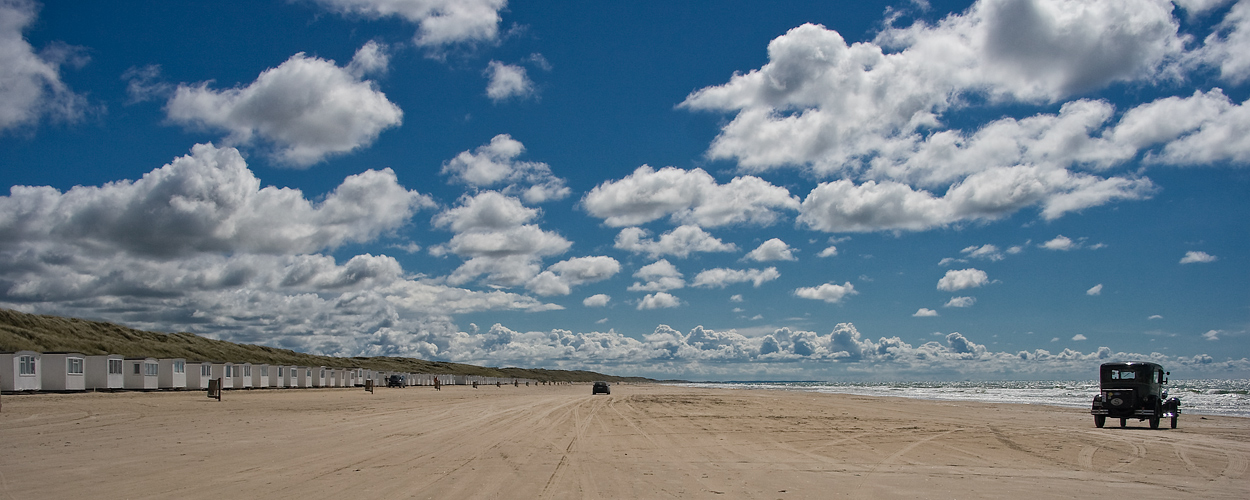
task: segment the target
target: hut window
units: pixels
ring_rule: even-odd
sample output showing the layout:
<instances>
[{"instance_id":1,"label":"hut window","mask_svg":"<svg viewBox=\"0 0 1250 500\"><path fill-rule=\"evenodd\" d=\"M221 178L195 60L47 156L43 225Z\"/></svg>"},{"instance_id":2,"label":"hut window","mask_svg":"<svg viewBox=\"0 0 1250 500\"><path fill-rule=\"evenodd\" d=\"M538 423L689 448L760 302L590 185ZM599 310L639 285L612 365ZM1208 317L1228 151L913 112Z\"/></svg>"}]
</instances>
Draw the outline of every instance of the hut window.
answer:
<instances>
[{"instance_id":1,"label":"hut window","mask_svg":"<svg viewBox=\"0 0 1250 500\"><path fill-rule=\"evenodd\" d=\"M231 365L226 365L224 370L224 376L227 377L233 377L232 372L233 366Z\"/></svg>"},{"instance_id":2,"label":"hut window","mask_svg":"<svg viewBox=\"0 0 1250 500\"><path fill-rule=\"evenodd\" d=\"M245 365L244 368L243 366L244 370L243 376L251 376L251 368L253 368L249 365Z\"/></svg>"},{"instance_id":3,"label":"hut window","mask_svg":"<svg viewBox=\"0 0 1250 500\"><path fill-rule=\"evenodd\" d=\"M211 365L202 364L201 367L201 376L207 377L211 377Z\"/></svg>"},{"instance_id":4,"label":"hut window","mask_svg":"<svg viewBox=\"0 0 1250 500\"><path fill-rule=\"evenodd\" d=\"M119 375L123 373L123 364L121 359L108 359L108 374L117 374Z\"/></svg>"},{"instance_id":5,"label":"hut window","mask_svg":"<svg viewBox=\"0 0 1250 500\"><path fill-rule=\"evenodd\" d=\"M84 360L81 358L74 358L70 357L72 358L67 358L67 374L74 375L82 375L84 372Z\"/></svg>"},{"instance_id":6,"label":"hut window","mask_svg":"<svg viewBox=\"0 0 1250 500\"><path fill-rule=\"evenodd\" d=\"M145 376L158 376L159 371L159 365L155 363L144 363Z\"/></svg>"},{"instance_id":7,"label":"hut window","mask_svg":"<svg viewBox=\"0 0 1250 500\"><path fill-rule=\"evenodd\" d=\"M19 356L19 375L24 376L34 376L36 371L36 364L34 356Z\"/></svg>"},{"instance_id":8,"label":"hut window","mask_svg":"<svg viewBox=\"0 0 1250 500\"><path fill-rule=\"evenodd\" d=\"M139 366L142 364L137 362L133 364L134 370L134 375L140 375L141 371L141 367Z\"/></svg>"},{"instance_id":9,"label":"hut window","mask_svg":"<svg viewBox=\"0 0 1250 500\"><path fill-rule=\"evenodd\" d=\"M260 371L260 375L263 377L267 377L268 375L268 367L266 366L262 366Z\"/></svg>"}]
</instances>

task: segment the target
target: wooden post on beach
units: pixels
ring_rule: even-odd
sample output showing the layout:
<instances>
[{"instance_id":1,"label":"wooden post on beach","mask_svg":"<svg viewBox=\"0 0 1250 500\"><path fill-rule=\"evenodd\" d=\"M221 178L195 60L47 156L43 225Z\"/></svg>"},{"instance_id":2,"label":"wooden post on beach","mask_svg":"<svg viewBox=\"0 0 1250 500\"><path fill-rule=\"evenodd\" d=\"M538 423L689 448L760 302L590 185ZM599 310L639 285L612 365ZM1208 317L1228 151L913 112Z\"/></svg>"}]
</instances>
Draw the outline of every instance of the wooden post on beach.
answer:
<instances>
[{"instance_id":1,"label":"wooden post on beach","mask_svg":"<svg viewBox=\"0 0 1250 500\"><path fill-rule=\"evenodd\" d=\"M365 382L365 390L371 393L372 395L374 392L374 381L371 379L367 379Z\"/></svg>"}]
</instances>

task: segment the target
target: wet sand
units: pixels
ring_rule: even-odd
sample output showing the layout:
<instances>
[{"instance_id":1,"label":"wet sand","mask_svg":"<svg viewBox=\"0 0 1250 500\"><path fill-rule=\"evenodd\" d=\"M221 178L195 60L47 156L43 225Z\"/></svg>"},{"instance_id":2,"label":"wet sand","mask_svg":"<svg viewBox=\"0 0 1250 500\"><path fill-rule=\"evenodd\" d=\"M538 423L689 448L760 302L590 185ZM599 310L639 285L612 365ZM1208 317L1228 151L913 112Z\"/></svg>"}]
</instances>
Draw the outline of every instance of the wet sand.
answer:
<instances>
[{"instance_id":1,"label":"wet sand","mask_svg":"<svg viewBox=\"0 0 1250 500\"><path fill-rule=\"evenodd\" d=\"M373 394L357 389L227 391L222 402L207 399L202 392L181 392L4 396L0 419L0 498L518 498L965 498L1114 496L1118 498L1245 498L1250 490L1250 419L1182 414L1179 430L1150 430L1145 421L1098 429L1083 410L1028 405L960 403L788 392L617 385L610 396L592 396L589 384L577 386L379 389Z\"/></svg>"}]
</instances>

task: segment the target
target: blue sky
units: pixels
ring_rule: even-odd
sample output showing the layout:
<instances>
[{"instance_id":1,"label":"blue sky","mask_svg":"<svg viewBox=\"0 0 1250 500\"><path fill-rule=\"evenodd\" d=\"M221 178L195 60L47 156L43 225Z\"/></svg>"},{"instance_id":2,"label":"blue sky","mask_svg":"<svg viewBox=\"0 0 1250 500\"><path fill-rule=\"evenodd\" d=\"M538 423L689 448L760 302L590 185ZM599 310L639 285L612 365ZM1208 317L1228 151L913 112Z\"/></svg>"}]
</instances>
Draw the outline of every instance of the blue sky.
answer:
<instances>
[{"instance_id":1,"label":"blue sky","mask_svg":"<svg viewBox=\"0 0 1250 500\"><path fill-rule=\"evenodd\" d=\"M1250 376L1250 174L1250 84L1250 0L1129 1L993 0L977 2L701 2L662 3L352 0L222 3L0 1L0 174L11 190L0 199L0 306L335 355L399 355L498 366L585 368L620 374L696 379L1085 378L1098 363L1113 359L1155 359L1185 378Z\"/></svg>"}]
</instances>

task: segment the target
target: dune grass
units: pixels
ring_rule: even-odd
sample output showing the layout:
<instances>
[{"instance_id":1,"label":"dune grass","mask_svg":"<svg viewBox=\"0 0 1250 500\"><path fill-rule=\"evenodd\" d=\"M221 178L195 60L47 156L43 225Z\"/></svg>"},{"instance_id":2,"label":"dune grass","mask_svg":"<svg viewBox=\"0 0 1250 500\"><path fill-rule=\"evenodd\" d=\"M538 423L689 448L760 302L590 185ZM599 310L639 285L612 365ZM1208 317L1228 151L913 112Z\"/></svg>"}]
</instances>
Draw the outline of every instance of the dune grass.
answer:
<instances>
[{"instance_id":1,"label":"dune grass","mask_svg":"<svg viewBox=\"0 0 1250 500\"><path fill-rule=\"evenodd\" d=\"M650 380L638 377L618 377L594 372L519 368L498 368L398 357L355 357L347 358L315 355L265 346L235 343L206 338L190 333L166 333L138 330L111 323L26 313L0 308L0 351L30 350L40 352L70 351L88 355L117 354L130 357L183 358L189 361L225 361L241 363L339 367L344 368L359 367L373 370L535 379L543 381L581 382L597 380L643 382Z\"/></svg>"}]
</instances>

